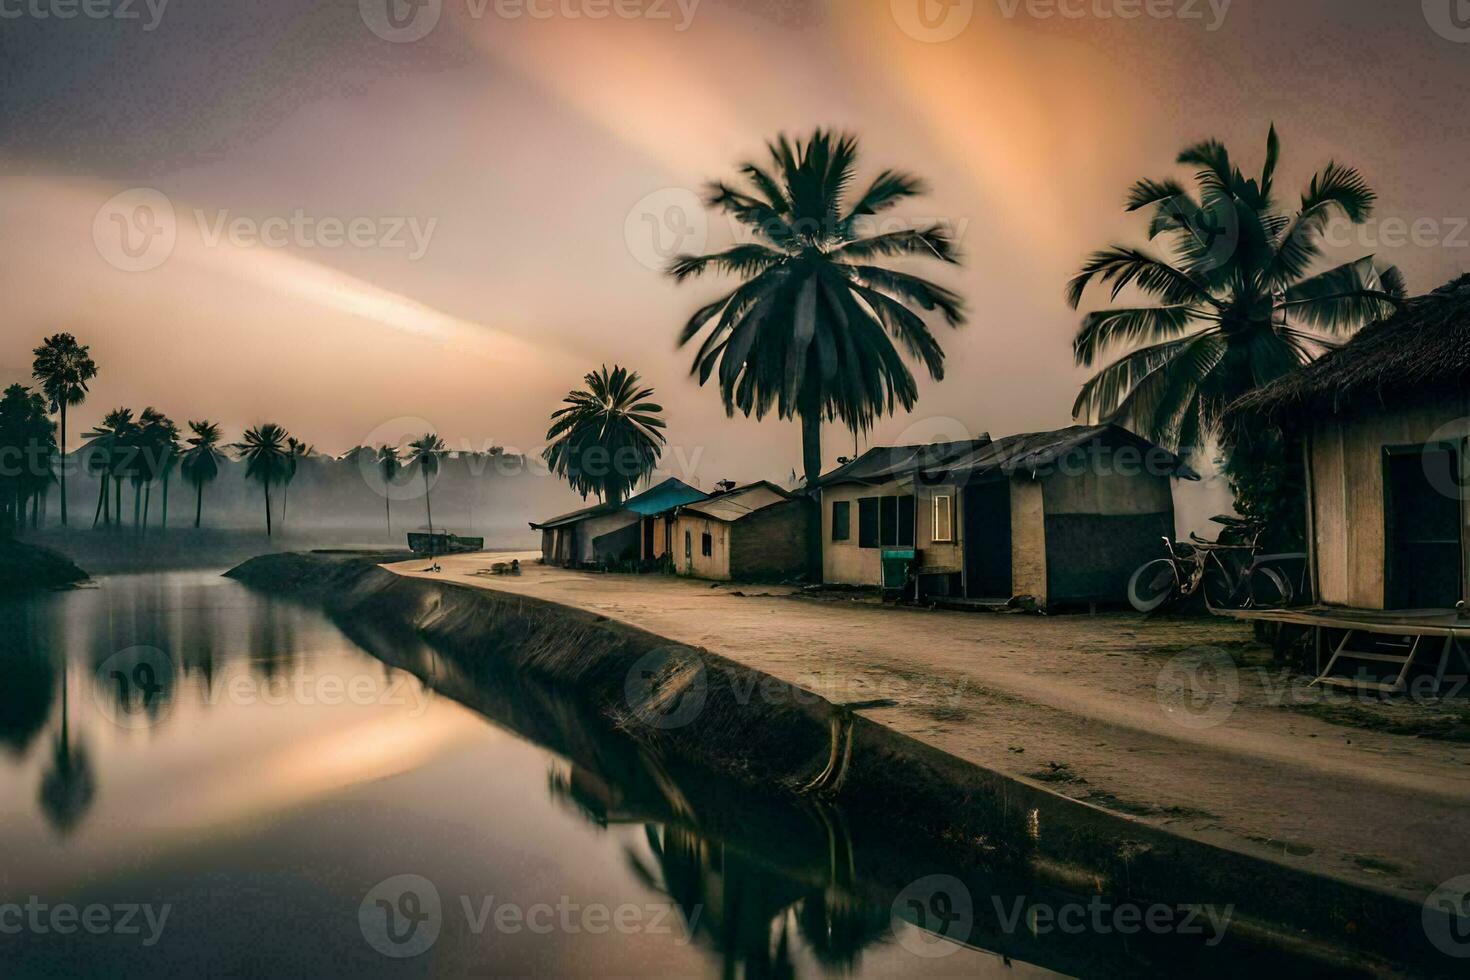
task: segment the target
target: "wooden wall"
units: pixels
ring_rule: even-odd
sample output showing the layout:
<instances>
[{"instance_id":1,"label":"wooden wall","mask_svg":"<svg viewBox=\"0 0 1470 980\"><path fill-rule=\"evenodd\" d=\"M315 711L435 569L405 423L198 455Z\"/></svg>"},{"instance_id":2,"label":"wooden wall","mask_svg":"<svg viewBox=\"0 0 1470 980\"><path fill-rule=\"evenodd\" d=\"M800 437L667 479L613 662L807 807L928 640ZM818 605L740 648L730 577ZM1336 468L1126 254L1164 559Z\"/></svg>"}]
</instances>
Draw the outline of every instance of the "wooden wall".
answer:
<instances>
[{"instance_id":1,"label":"wooden wall","mask_svg":"<svg viewBox=\"0 0 1470 980\"><path fill-rule=\"evenodd\" d=\"M1318 421L1310 430L1308 454L1310 469L1314 565L1319 601L1329 604L1377 610L1385 607L1385 533L1383 451L1385 446L1420 444L1444 438L1463 438L1467 433L1465 402L1436 404L1355 417L1332 416ZM1470 594L1470 569L1466 570L1467 594Z\"/></svg>"}]
</instances>

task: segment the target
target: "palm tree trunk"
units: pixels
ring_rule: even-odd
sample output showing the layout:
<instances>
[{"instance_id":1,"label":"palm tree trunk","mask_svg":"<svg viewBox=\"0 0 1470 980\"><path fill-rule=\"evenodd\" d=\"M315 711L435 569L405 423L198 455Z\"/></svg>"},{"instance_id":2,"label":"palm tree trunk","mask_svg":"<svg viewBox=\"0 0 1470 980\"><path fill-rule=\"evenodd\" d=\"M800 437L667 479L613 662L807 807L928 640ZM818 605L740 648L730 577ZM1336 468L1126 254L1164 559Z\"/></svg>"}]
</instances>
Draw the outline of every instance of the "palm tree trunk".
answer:
<instances>
[{"instance_id":1,"label":"palm tree trunk","mask_svg":"<svg viewBox=\"0 0 1470 980\"><path fill-rule=\"evenodd\" d=\"M143 522L142 526L145 530L151 513L151 499L152 483L151 481L146 485L145 492L143 514Z\"/></svg>"},{"instance_id":2,"label":"palm tree trunk","mask_svg":"<svg viewBox=\"0 0 1470 980\"><path fill-rule=\"evenodd\" d=\"M170 476L169 470L165 469L162 484L161 517L160 529L166 529L167 525L167 518Z\"/></svg>"},{"instance_id":3,"label":"palm tree trunk","mask_svg":"<svg viewBox=\"0 0 1470 980\"><path fill-rule=\"evenodd\" d=\"M66 483L66 460L67 404L63 392L63 397L59 399L60 411L60 434L61 442L59 448L58 458L60 465L60 520L63 527L67 526L68 518Z\"/></svg>"},{"instance_id":4,"label":"palm tree trunk","mask_svg":"<svg viewBox=\"0 0 1470 980\"><path fill-rule=\"evenodd\" d=\"M391 538L392 534L391 527L391 497L387 496L385 492L385 511L387 523L388 536Z\"/></svg>"},{"instance_id":5,"label":"palm tree trunk","mask_svg":"<svg viewBox=\"0 0 1470 980\"><path fill-rule=\"evenodd\" d=\"M107 489L107 477L105 473L100 474L99 483L99 496L96 510L94 516L93 528L96 528L103 513L104 505L108 498Z\"/></svg>"},{"instance_id":6,"label":"palm tree trunk","mask_svg":"<svg viewBox=\"0 0 1470 980\"><path fill-rule=\"evenodd\" d=\"M141 498L141 484L134 483L134 500L133 502L134 530L141 530L141 514L140 510Z\"/></svg>"},{"instance_id":7,"label":"palm tree trunk","mask_svg":"<svg viewBox=\"0 0 1470 980\"><path fill-rule=\"evenodd\" d=\"M119 529L123 526L122 503L122 493L123 485L120 477L113 477L114 491L114 514L117 526Z\"/></svg>"},{"instance_id":8,"label":"palm tree trunk","mask_svg":"<svg viewBox=\"0 0 1470 980\"><path fill-rule=\"evenodd\" d=\"M202 511L202 490L203 484L202 481L196 485L196 516L194 526L196 529L200 527Z\"/></svg>"},{"instance_id":9,"label":"palm tree trunk","mask_svg":"<svg viewBox=\"0 0 1470 980\"><path fill-rule=\"evenodd\" d=\"M808 501L807 550L808 580L814 583L822 582L822 525L819 493L816 488L821 472L821 416L819 407L810 406L801 415L803 463Z\"/></svg>"},{"instance_id":10,"label":"palm tree trunk","mask_svg":"<svg viewBox=\"0 0 1470 980\"><path fill-rule=\"evenodd\" d=\"M287 500L289 488L289 482L287 482L283 485L282 500L282 505L281 522L284 530L284 528L286 521L286 514Z\"/></svg>"},{"instance_id":11,"label":"palm tree trunk","mask_svg":"<svg viewBox=\"0 0 1470 980\"><path fill-rule=\"evenodd\" d=\"M434 528L432 522L431 497L429 481L426 467L422 472L426 490L426 507L429 529L429 531L432 535Z\"/></svg>"},{"instance_id":12,"label":"palm tree trunk","mask_svg":"<svg viewBox=\"0 0 1470 980\"><path fill-rule=\"evenodd\" d=\"M268 537L272 536L271 505L269 490L269 482L263 484L264 488L265 504L267 531Z\"/></svg>"}]
</instances>

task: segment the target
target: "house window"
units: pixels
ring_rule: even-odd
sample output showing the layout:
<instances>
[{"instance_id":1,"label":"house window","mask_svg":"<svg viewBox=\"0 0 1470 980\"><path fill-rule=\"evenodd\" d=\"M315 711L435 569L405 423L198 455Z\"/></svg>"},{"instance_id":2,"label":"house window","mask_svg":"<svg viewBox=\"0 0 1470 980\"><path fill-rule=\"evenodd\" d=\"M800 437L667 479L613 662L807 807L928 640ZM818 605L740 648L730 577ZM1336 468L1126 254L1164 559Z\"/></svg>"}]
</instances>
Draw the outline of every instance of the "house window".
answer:
<instances>
[{"instance_id":1,"label":"house window","mask_svg":"<svg viewBox=\"0 0 1470 980\"><path fill-rule=\"evenodd\" d=\"M832 523L831 540L836 541L846 541L850 539L850 512L851 506L849 501L834 501L832 507Z\"/></svg>"},{"instance_id":2,"label":"house window","mask_svg":"<svg viewBox=\"0 0 1470 980\"><path fill-rule=\"evenodd\" d=\"M702 534L701 545L702 555L706 557L712 556L712 534L707 531Z\"/></svg>"},{"instance_id":3,"label":"house window","mask_svg":"<svg viewBox=\"0 0 1470 980\"><path fill-rule=\"evenodd\" d=\"M947 494L940 494L933 497L932 540L936 542L949 542L953 540L953 531L952 496Z\"/></svg>"},{"instance_id":4,"label":"house window","mask_svg":"<svg viewBox=\"0 0 1470 980\"><path fill-rule=\"evenodd\" d=\"M692 533L686 530L684 537L684 552L686 559L691 558L692 556Z\"/></svg>"},{"instance_id":5,"label":"house window","mask_svg":"<svg viewBox=\"0 0 1470 980\"><path fill-rule=\"evenodd\" d=\"M867 549L879 547L879 511L880 497L869 497L859 499L859 547Z\"/></svg>"},{"instance_id":6,"label":"house window","mask_svg":"<svg viewBox=\"0 0 1470 980\"><path fill-rule=\"evenodd\" d=\"M863 498L859 500L859 545L863 548L896 547L912 547L914 543L915 513L915 499L912 495Z\"/></svg>"}]
</instances>

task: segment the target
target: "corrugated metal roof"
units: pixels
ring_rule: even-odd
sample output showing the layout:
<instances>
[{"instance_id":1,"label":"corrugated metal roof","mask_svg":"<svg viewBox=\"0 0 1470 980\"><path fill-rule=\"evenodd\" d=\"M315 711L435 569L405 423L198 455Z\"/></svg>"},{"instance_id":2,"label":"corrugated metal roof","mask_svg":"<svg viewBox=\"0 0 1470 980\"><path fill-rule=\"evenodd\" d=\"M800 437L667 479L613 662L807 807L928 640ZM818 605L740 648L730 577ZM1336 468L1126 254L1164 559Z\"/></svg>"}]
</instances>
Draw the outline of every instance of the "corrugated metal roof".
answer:
<instances>
[{"instance_id":1,"label":"corrugated metal roof","mask_svg":"<svg viewBox=\"0 0 1470 980\"><path fill-rule=\"evenodd\" d=\"M944 466L954 459L977 451L992 442L987 432L976 439L943 443L871 448L856 459L831 471L819 479L819 487L845 483L879 483L922 469Z\"/></svg>"},{"instance_id":2,"label":"corrugated metal roof","mask_svg":"<svg viewBox=\"0 0 1470 980\"><path fill-rule=\"evenodd\" d=\"M683 509L717 520L732 523L759 511L792 499L790 495L769 483L762 481L721 494L687 505Z\"/></svg>"},{"instance_id":3,"label":"corrugated metal roof","mask_svg":"<svg viewBox=\"0 0 1470 980\"><path fill-rule=\"evenodd\" d=\"M1017 434L1005 437L954 460L949 467L950 478L962 482L995 473L1031 473L1056 463L1068 453L1093 441L1103 439L1122 440L1134 444L1142 452L1157 454L1160 465L1172 475L1187 479L1199 479L1177 456L1117 425L1101 424L1097 425L1076 425L1057 430Z\"/></svg>"},{"instance_id":4,"label":"corrugated metal roof","mask_svg":"<svg viewBox=\"0 0 1470 980\"><path fill-rule=\"evenodd\" d=\"M669 478L661 483L616 505L605 502L555 517L539 523L533 522L529 525L536 530L553 529L596 517L627 510L644 516L664 511L679 505L703 499L707 494L675 478Z\"/></svg>"}]
</instances>

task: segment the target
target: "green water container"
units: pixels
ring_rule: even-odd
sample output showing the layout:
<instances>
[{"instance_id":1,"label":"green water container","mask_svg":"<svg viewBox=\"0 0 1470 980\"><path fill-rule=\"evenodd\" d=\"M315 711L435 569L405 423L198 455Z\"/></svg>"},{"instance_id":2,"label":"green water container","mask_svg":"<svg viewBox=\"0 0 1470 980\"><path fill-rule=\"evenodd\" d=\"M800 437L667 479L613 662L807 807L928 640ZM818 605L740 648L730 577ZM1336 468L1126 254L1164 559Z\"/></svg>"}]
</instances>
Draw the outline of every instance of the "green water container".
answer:
<instances>
[{"instance_id":1,"label":"green water container","mask_svg":"<svg viewBox=\"0 0 1470 980\"><path fill-rule=\"evenodd\" d=\"M916 551L912 548L883 548L880 553L881 573L881 585L886 590L901 590L908 578L909 569L916 557Z\"/></svg>"}]
</instances>

